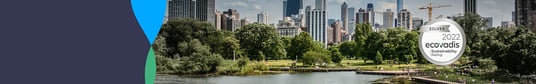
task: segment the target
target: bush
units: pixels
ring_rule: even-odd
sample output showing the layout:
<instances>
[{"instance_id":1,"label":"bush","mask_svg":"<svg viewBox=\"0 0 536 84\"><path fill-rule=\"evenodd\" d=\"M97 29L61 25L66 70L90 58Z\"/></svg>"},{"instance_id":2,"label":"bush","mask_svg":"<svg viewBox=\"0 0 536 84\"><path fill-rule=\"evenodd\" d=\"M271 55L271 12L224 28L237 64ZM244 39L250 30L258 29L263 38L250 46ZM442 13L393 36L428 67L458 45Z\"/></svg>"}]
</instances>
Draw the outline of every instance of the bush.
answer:
<instances>
[{"instance_id":1,"label":"bush","mask_svg":"<svg viewBox=\"0 0 536 84\"><path fill-rule=\"evenodd\" d=\"M269 70L268 66L261 62L258 62L253 65L253 70L256 70L265 71Z\"/></svg>"},{"instance_id":2,"label":"bush","mask_svg":"<svg viewBox=\"0 0 536 84\"><path fill-rule=\"evenodd\" d=\"M156 61L157 69L157 73L175 73L177 65L177 61L170 58L159 55L156 55L155 58L157 62Z\"/></svg>"},{"instance_id":3,"label":"bush","mask_svg":"<svg viewBox=\"0 0 536 84\"><path fill-rule=\"evenodd\" d=\"M239 68L240 66L241 68L245 66L249 63L249 59L246 57L242 57L240 58L239 59L237 63Z\"/></svg>"},{"instance_id":4,"label":"bush","mask_svg":"<svg viewBox=\"0 0 536 84\"><path fill-rule=\"evenodd\" d=\"M329 63L331 62L331 58L329 57L330 56L322 53L321 53L313 51L309 51L305 53L303 57L302 61L304 64L305 65L312 65L325 63Z\"/></svg>"},{"instance_id":5,"label":"bush","mask_svg":"<svg viewBox=\"0 0 536 84\"><path fill-rule=\"evenodd\" d=\"M240 69L242 68L238 67L237 68L237 63L233 61L227 60L225 60L219 68L218 66L218 70L220 70L219 73L220 74L227 74L227 75L236 73L240 72Z\"/></svg>"}]
</instances>

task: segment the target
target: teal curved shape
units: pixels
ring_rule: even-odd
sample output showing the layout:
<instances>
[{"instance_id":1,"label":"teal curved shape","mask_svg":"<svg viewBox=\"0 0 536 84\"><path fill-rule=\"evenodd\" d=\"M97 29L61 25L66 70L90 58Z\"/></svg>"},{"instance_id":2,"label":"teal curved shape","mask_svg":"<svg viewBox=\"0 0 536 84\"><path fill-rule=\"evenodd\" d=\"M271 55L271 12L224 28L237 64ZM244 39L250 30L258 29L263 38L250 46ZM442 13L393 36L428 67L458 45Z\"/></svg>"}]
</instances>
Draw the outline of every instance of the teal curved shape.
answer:
<instances>
[{"instance_id":1,"label":"teal curved shape","mask_svg":"<svg viewBox=\"0 0 536 84\"><path fill-rule=\"evenodd\" d=\"M166 1L168 0L131 0L131 4L134 15L140 27L141 27L145 34L150 44L152 44L156 37L162 25L164 18L166 6ZM154 82L156 71L156 61L155 61L153 49L151 47L148 52L145 67L145 84L154 84Z\"/></svg>"}]
</instances>

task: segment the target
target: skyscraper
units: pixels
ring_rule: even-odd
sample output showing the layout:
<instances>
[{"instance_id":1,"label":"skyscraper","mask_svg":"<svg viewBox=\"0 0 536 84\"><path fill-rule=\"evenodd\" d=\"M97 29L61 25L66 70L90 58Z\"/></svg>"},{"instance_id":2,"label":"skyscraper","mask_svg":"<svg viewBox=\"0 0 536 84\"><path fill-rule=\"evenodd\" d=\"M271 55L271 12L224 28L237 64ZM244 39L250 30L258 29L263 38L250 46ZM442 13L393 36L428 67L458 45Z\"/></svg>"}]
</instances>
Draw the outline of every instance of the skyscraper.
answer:
<instances>
[{"instance_id":1,"label":"skyscraper","mask_svg":"<svg viewBox=\"0 0 536 84\"><path fill-rule=\"evenodd\" d=\"M391 9L386 9L385 13L384 11L383 14L383 28L387 29L388 28L392 28L394 24L393 25L394 17L394 13L395 12L391 11Z\"/></svg>"},{"instance_id":2,"label":"skyscraper","mask_svg":"<svg viewBox=\"0 0 536 84\"><path fill-rule=\"evenodd\" d=\"M350 35L354 32L355 28L355 24L356 18L355 19L356 14L355 9L354 7L350 7L349 9L348 7L348 22L349 20L348 25L348 30L346 30L348 35L349 33ZM346 37L345 40L347 40Z\"/></svg>"},{"instance_id":3,"label":"skyscraper","mask_svg":"<svg viewBox=\"0 0 536 84\"><path fill-rule=\"evenodd\" d=\"M341 14L342 26L344 30L348 30L348 21L349 23L348 16L348 6L345 1L341 6Z\"/></svg>"},{"instance_id":4,"label":"skyscraper","mask_svg":"<svg viewBox=\"0 0 536 84\"><path fill-rule=\"evenodd\" d=\"M514 22L516 21L516 12L514 11L512 11L512 17L511 15L512 19L511 21Z\"/></svg>"},{"instance_id":5,"label":"skyscraper","mask_svg":"<svg viewBox=\"0 0 536 84\"><path fill-rule=\"evenodd\" d=\"M397 13L401 11L403 8L403 0L397 0Z\"/></svg>"},{"instance_id":6,"label":"skyscraper","mask_svg":"<svg viewBox=\"0 0 536 84\"><path fill-rule=\"evenodd\" d=\"M326 10L327 10L326 7L327 7L326 2L326 0L315 0L315 9Z\"/></svg>"},{"instance_id":7,"label":"skyscraper","mask_svg":"<svg viewBox=\"0 0 536 84\"><path fill-rule=\"evenodd\" d=\"M237 10L233 9L229 9L228 11L224 11L221 18L221 29L227 30L230 31L234 31L238 28L242 26L241 20L239 18L239 14Z\"/></svg>"},{"instance_id":8,"label":"skyscraper","mask_svg":"<svg viewBox=\"0 0 536 84\"><path fill-rule=\"evenodd\" d=\"M331 41L334 43L338 43L342 41L341 36L342 38L341 33L341 32L340 28L341 30L341 25L340 21L336 21L330 24L332 25L330 27L333 29L332 32L333 30L332 34L329 34L329 38L330 36L333 40Z\"/></svg>"},{"instance_id":9,"label":"skyscraper","mask_svg":"<svg viewBox=\"0 0 536 84\"><path fill-rule=\"evenodd\" d=\"M369 20L369 12L368 12L364 9L360 8L356 14L357 15L356 19L356 23L360 23L361 24L366 23L370 23Z\"/></svg>"},{"instance_id":10,"label":"skyscraper","mask_svg":"<svg viewBox=\"0 0 536 84\"><path fill-rule=\"evenodd\" d=\"M195 15L195 1L189 0L172 0L168 2L168 20L171 20L183 18L195 18L194 13Z\"/></svg>"},{"instance_id":11,"label":"skyscraper","mask_svg":"<svg viewBox=\"0 0 536 84\"><path fill-rule=\"evenodd\" d=\"M368 3L367 6L367 10L366 10L369 14L370 18L369 21L371 24L372 25L376 24L375 23L375 14L374 7L372 3ZM375 25L374 27L376 27Z\"/></svg>"},{"instance_id":12,"label":"skyscraper","mask_svg":"<svg viewBox=\"0 0 536 84\"><path fill-rule=\"evenodd\" d=\"M412 15L411 12L406 9L403 9L397 14L398 18L397 24L398 26L396 27L402 27L409 31L413 29L412 19Z\"/></svg>"},{"instance_id":13,"label":"skyscraper","mask_svg":"<svg viewBox=\"0 0 536 84\"><path fill-rule=\"evenodd\" d=\"M420 26L424 25L424 20L421 18L414 17L412 18L412 22L413 28L415 28L416 29L422 27Z\"/></svg>"},{"instance_id":14,"label":"skyscraper","mask_svg":"<svg viewBox=\"0 0 536 84\"><path fill-rule=\"evenodd\" d=\"M206 21L212 24L213 25L215 25L215 0L172 0L168 2L168 20L171 20L183 18L193 18L197 19L201 21Z\"/></svg>"},{"instance_id":15,"label":"skyscraper","mask_svg":"<svg viewBox=\"0 0 536 84\"><path fill-rule=\"evenodd\" d=\"M476 7L477 7L476 4L476 0L464 0L464 12L467 13L476 13L474 14L478 13L475 11L477 10Z\"/></svg>"},{"instance_id":16,"label":"skyscraper","mask_svg":"<svg viewBox=\"0 0 536 84\"><path fill-rule=\"evenodd\" d=\"M288 17L286 16L287 12L287 1L285 0L283 0L283 17Z\"/></svg>"},{"instance_id":17,"label":"skyscraper","mask_svg":"<svg viewBox=\"0 0 536 84\"><path fill-rule=\"evenodd\" d=\"M221 25L222 27L222 20L223 14L219 11L216 10L215 13L215 25L214 25L217 30L221 30L222 29Z\"/></svg>"},{"instance_id":18,"label":"skyscraper","mask_svg":"<svg viewBox=\"0 0 536 84\"><path fill-rule=\"evenodd\" d=\"M269 24L268 19L269 17L267 13L266 12L262 12L258 14L257 15L257 22L265 24Z\"/></svg>"},{"instance_id":19,"label":"skyscraper","mask_svg":"<svg viewBox=\"0 0 536 84\"><path fill-rule=\"evenodd\" d=\"M303 5L303 0L288 0L284 1L284 16L282 17L291 17L291 15L295 15L299 14L299 9L302 9Z\"/></svg>"},{"instance_id":20,"label":"skyscraper","mask_svg":"<svg viewBox=\"0 0 536 84\"><path fill-rule=\"evenodd\" d=\"M491 17L481 17L484 18L486 24L486 28L487 26L488 28L493 27L493 18Z\"/></svg>"},{"instance_id":21,"label":"skyscraper","mask_svg":"<svg viewBox=\"0 0 536 84\"><path fill-rule=\"evenodd\" d=\"M532 29L533 32L536 32L536 0L515 0L515 20L517 20L513 22L515 22L517 26L525 26L530 29Z\"/></svg>"},{"instance_id":22,"label":"skyscraper","mask_svg":"<svg viewBox=\"0 0 536 84\"><path fill-rule=\"evenodd\" d=\"M310 34L313 39L314 40L320 42L324 44L324 46L327 45L327 31L328 27L327 22L327 14L325 10L318 9L315 9L311 10L307 10L306 16L307 26L308 29L307 32L310 33Z\"/></svg>"}]
</instances>

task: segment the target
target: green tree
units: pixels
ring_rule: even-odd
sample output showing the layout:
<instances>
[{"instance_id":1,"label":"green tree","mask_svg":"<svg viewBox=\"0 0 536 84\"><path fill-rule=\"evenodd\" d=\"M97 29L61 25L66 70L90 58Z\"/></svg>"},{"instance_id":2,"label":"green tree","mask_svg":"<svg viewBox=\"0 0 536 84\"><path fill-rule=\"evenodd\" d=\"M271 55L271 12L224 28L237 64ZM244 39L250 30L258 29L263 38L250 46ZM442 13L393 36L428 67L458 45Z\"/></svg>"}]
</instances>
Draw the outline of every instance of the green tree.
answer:
<instances>
[{"instance_id":1,"label":"green tree","mask_svg":"<svg viewBox=\"0 0 536 84\"><path fill-rule=\"evenodd\" d=\"M221 54L225 50L223 38L228 36L224 32L216 30L210 23L206 22L199 21L195 19L177 19L168 21L166 24L163 24L159 32L159 34L155 41L154 45L159 45L153 47L157 53L163 56L171 58L175 58L181 56L190 56L188 55L180 55L177 47L180 42L188 42L194 39L198 39L201 43L210 46L210 47L214 53Z\"/></svg>"},{"instance_id":2,"label":"green tree","mask_svg":"<svg viewBox=\"0 0 536 84\"><path fill-rule=\"evenodd\" d=\"M282 44L284 49L285 49L286 52L287 50L286 56L288 56L284 58L291 59L292 56L288 54L291 50L290 51L292 40L294 38L290 37L281 37L281 41L284 42Z\"/></svg>"},{"instance_id":3,"label":"green tree","mask_svg":"<svg viewBox=\"0 0 536 84\"><path fill-rule=\"evenodd\" d=\"M303 59L301 60L304 64L305 65L309 65L307 66L314 65L325 63L330 63L331 60L328 54L327 56L326 54L314 51L309 51L305 53L304 54Z\"/></svg>"},{"instance_id":4,"label":"green tree","mask_svg":"<svg viewBox=\"0 0 536 84\"><path fill-rule=\"evenodd\" d=\"M387 38L388 37L384 34L386 33L382 31L380 32L375 32L371 33L365 41L365 44L364 49L366 50L361 51L363 54L366 62L367 59L371 60L375 60L376 51L377 52L384 52L390 48L395 48L390 46L391 44L385 42ZM383 56L384 58L386 57L384 56Z\"/></svg>"},{"instance_id":5,"label":"green tree","mask_svg":"<svg viewBox=\"0 0 536 84\"><path fill-rule=\"evenodd\" d=\"M356 47L356 43L352 41L348 41L344 42L339 45L337 46L339 46L339 50L343 56L344 55L347 58L359 58L357 57L356 56L357 52Z\"/></svg>"},{"instance_id":6,"label":"green tree","mask_svg":"<svg viewBox=\"0 0 536 84\"><path fill-rule=\"evenodd\" d=\"M313 46L315 45L313 40L307 32L301 32L300 34L294 37L291 41L291 46L293 47L289 47L288 51L287 56L289 56L289 58L293 60L296 59L297 56L300 60L305 52L313 50Z\"/></svg>"},{"instance_id":7,"label":"green tree","mask_svg":"<svg viewBox=\"0 0 536 84\"><path fill-rule=\"evenodd\" d=\"M462 27L466 37L467 47L471 51L467 52L464 52L464 56L468 56L473 59L473 58L477 58L478 54L484 54L480 52L481 46L483 43L480 37L481 37L482 30L485 26L486 22L480 15L473 13L465 13L465 15L459 19L456 19L456 22Z\"/></svg>"},{"instance_id":8,"label":"green tree","mask_svg":"<svg viewBox=\"0 0 536 84\"><path fill-rule=\"evenodd\" d=\"M344 58L340 51L339 51L337 47L330 47L329 50L330 50L331 60L333 62L339 64L342 60Z\"/></svg>"},{"instance_id":9,"label":"green tree","mask_svg":"<svg viewBox=\"0 0 536 84\"><path fill-rule=\"evenodd\" d=\"M234 37L234 35L228 37L224 37L223 40L223 44L224 42L223 46L226 47L225 52L222 52L223 55L222 56L226 59L236 59L240 57L241 57L242 52L240 47L239 40Z\"/></svg>"},{"instance_id":10,"label":"green tree","mask_svg":"<svg viewBox=\"0 0 536 84\"><path fill-rule=\"evenodd\" d=\"M374 59L374 63L377 64L382 64L383 62L383 58L380 52L378 51L377 51Z\"/></svg>"},{"instance_id":11,"label":"green tree","mask_svg":"<svg viewBox=\"0 0 536 84\"><path fill-rule=\"evenodd\" d=\"M166 54L168 51L169 53L169 50L166 44L166 40L165 37L164 37L161 35L157 35L157 36L152 46L153 50L154 48L155 55L162 56Z\"/></svg>"},{"instance_id":12,"label":"green tree","mask_svg":"<svg viewBox=\"0 0 536 84\"><path fill-rule=\"evenodd\" d=\"M178 58L178 62L179 66L177 68L177 73L184 74L201 74L217 72L217 67L219 67L222 63L223 59L220 54L215 54L210 52L210 47L203 45L199 40L195 39L192 39L194 40L184 43L180 43L178 49L180 49L179 52L185 52L190 53L190 55L182 56Z\"/></svg>"},{"instance_id":13,"label":"green tree","mask_svg":"<svg viewBox=\"0 0 536 84\"><path fill-rule=\"evenodd\" d=\"M536 47L536 35L529 32L527 28L519 27L521 28L505 29L498 29L499 34L497 34L497 40L490 42L492 44L488 47L492 49L496 49L498 50L493 50L495 55L491 57L496 63L498 68L508 71L509 73L520 74L532 74L536 73L536 50L534 50ZM492 51L487 51L490 52Z\"/></svg>"},{"instance_id":14,"label":"green tree","mask_svg":"<svg viewBox=\"0 0 536 84\"><path fill-rule=\"evenodd\" d=\"M368 52L365 52L366 48L366 41L368 37L372 31L372 27L367 23L363 24L356 24L355 33L353 36L354 38L355 46L354 50L355 49L357 53L356 54L357 57L363 57L366 63L366 61L371 57L368 55L373 55L371 54L365 54Z\"/></svg>"},{"instance_id":15,"label":"green tree","mask_svg":"<svg viewBox=\"0 0 536 84\"><path fill-rule=\"evenodd\" d=\"M241 28L237 30L236 37L240 42L241 47L244 49L245 53L250 59L255 60L265 60L265 58L272 59L279 59L283 57L286 57L286 52L283 46L283 43L280 38L274 27L269 25L258 23L254 23L252 24L246 25Z\"/></svg>"}]
</instances>

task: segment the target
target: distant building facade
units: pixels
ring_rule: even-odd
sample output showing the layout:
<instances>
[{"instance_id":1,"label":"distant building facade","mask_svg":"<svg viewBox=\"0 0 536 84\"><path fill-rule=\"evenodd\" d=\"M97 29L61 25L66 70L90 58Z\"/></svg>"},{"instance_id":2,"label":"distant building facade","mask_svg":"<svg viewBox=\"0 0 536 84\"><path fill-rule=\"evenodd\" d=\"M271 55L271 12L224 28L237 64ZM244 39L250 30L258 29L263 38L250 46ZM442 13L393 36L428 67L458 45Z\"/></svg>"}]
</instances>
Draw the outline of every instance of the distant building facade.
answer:
<instances>
[{"instance_id":1,"label":"distant building facade","mask_svg":"<svg viewBox=\"0 0 536 84\"><path fill-rule=\"evenodd\" d=\"M398 27L402 27L406 29L407 30L412 30L413 28L412 20L412 16L411 12L406 9L402 9L397 15L398 17L398 19L397 23Z\"/></svg>"},{"instance_id":2,"label":"distant building facade","mask_svg":"<svg viewBox=\"0 0 536 84\"><path fill-rule=\"evenodd\" d=\"M476 13L477 9L477 5L476 7L477 3L476 1L478 0L464 0L464 12L467 13L475 13L476 15L477 11Z\"/></svg>"},{"instance_id":3,"label":"distant building facade","mask_svg":"<svg viewBox=\"0 0 536 84\"><path fill-rule=\"evenodd\" d=\"M257 15L257 22L265 24L269 24L269 21L268 23L269 20L268 21L269 18L268 14L266 12L262 12L258 14Z\"/></svg>"},{"instance_id":4,"label":"distant building facade","mask_svg":"<svg viewBox=\"0 0 536 84\"><path fill-rule=\"evenodd\" d=\"M277 25L277 32L278 32L280 36L285 37L293 37L297 35L302 32L301 27L295 23L295 21L290 17L285 17L282 21L281 19Z\"/></svg>"},{"instance_id":5,"label":"distant building facade","mask_svg":"<svg viewBox=\"0 0 536 84\"><path fill-rule=\"evenodd\" d=\"M216 22L215 15L215 0L171 0L169 1L168 2L168 15L167 19L170 20L185 18L193 18L197 19L201 21L206 21L212 24L213 25L215 25L215 20Z\"/></svg>"}]
</instances>

